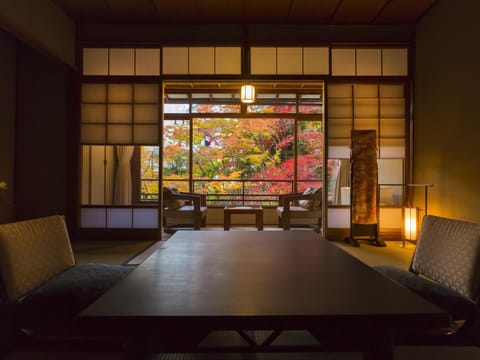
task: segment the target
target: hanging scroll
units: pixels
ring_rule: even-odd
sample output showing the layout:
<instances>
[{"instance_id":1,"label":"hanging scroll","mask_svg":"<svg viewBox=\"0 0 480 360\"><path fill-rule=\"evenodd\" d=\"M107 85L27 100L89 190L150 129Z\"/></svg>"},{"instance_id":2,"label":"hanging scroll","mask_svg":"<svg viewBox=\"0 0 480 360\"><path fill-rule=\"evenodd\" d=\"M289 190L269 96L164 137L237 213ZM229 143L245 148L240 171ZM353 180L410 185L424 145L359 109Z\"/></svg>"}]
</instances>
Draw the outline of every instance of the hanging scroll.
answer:
<instances>
[{"instance_id":1,"label":"hanging scroll","mask_svg":"<svg viewBox=\"0 0 480 360\"><path fill-rule=\"evenodd\" d=\"M352 197L351 201L352 211L352 223L359 224L374 224L378 223L377 214L377 191L378 175L377 158L376 135L375 130L354 130L352 133L352 153L351 157L352 177Z\"/></svg>"},{"instance_id":2,"label":"hanging scroll","mask_svg":"<svg viewBox=\"0 0 480 360\"><path fill-rule=\"evenodd\" d=\"M379 215L378 202L378 176L377 155L376 134L376 130L353 130L351 134L351 217L350 236L347 240L355 246L359 246L356 236L360 236L367 237L378 246L385 246L384 242L378 239L378 219Z\"/></svg>"}]
</instances>

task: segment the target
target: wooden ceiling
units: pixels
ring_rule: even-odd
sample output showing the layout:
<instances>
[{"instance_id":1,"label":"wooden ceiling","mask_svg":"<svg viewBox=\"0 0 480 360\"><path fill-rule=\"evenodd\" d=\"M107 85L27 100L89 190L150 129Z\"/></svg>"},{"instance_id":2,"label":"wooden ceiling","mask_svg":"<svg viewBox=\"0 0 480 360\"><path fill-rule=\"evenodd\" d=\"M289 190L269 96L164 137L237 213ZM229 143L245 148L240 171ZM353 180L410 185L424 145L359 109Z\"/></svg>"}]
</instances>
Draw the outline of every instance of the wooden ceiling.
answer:
<instances>
[{"instance_id":1,"label":"wooden ceiling","mask_svg":"<svg viewBox=\"0 0 480 360\"><path fill-rule=\"evenodd\" d=\"M438 0L52 0L61 10L78 24L199 24L282 24L327 25L363 25L412 24L419 20Z\"/></svg>"}]
</instances>

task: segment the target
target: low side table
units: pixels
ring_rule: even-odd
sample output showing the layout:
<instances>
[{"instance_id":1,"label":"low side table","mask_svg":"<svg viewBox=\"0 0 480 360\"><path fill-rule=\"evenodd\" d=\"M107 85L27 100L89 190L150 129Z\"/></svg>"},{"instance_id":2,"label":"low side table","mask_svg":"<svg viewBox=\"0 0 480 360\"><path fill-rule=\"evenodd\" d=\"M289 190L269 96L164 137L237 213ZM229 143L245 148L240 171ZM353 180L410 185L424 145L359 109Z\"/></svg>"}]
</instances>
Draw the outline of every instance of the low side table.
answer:
<instances>
[{"instance_id":1,"label":"low side table","mask_svg":"<svg viewBox=\"0 0 480 360\"><path fill-rule=\"evenodd\" d=\"M231 228L231 214L251 214L255 215L255 220L256 226L258 230L263 230L263 208L259 206L260 207L244 206L226 206L224 209L224 230L227 231Z\"/></svg>"}]
</instances>

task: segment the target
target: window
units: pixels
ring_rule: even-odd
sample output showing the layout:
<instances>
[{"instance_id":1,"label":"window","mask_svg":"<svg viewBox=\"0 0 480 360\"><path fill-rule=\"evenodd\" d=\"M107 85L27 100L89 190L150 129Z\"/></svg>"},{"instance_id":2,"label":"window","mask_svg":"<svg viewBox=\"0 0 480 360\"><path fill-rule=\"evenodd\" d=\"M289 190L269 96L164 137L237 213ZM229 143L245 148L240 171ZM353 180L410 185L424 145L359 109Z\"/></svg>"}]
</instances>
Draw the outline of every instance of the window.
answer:
<instances>
[{"instance_id":1,"label":"window","mask_svg":"<svg viewBox=\"0 0 480 360\"><path fill-rule=\"evenodd\" d=\"M328 88L328 196L328 202L330 206L328 214L329 228L349 227L350 183L350 142L352 130L375 130L377 135L377 156L379 191L380 219L383 228L401 228L401 207L404 202L404 192L407 144L407 117L405 93L405 85L401 82L386 83L329 83Z\"/></svg>"},{"instance_id":2,"label":"window","mask_svg":"<svg viewBox=\"0 0 480 360\"><path fill-rule=\"evenodd\" d=\"M296 89L282 90L267 88L257 90L257 101L251 105L241 105L238 94L240 86L234 90L217 92L206 89L180 92L177 88L170 93L167 85L165 93L165 118L163 126L163 183L167 186L175 186L182 191L193 191L207 194L208 206L223 206L227 204L272 206L277 204L278 194L296 191L301 191L310 186L321 186L323 177L323 123L322 84L317 84L307 92Z\"/></svg>"}]
</instances>

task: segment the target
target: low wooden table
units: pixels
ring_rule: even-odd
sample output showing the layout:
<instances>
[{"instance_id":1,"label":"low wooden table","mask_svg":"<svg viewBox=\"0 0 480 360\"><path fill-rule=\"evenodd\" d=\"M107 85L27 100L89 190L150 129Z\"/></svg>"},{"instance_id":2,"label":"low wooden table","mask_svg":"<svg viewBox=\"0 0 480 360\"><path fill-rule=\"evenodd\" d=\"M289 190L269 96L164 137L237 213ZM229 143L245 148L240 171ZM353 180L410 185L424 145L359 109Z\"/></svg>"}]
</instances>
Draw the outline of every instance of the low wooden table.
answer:
<instances>
[{"instance_id":1,"label":"low wooden table","mask_svg":"<svg viewBox=\"0 0 480 360\"><path fill-rule=\"evenodd\" d=\"M431 324L448 325L448 314L409 290L388 279L312 231L179 231L128 276L110 289L80 314L79 323L88 335L110 336L121 340L126 358L137 360L150 357L152 353L196 353L209 351L213 353L268 352L363 352L369 360L390 360L394 358L393 349L396 330L427 327ZM233 331L244 339L243 346L222 342L210 344L202 341L209 335L219 332ZM290 329L307 331L319 341L309 345L288 336ZM275 330L270 337L258 342L250 335L252 331ZM287 343L281 340L282 335L287 336Z\"/></svg>"},{"instance_id":2,"label":"low wooden table","mask_svg":"<svg viewBox=\"0 0 480 360\"><path fill-rule=\"evenodd\" d=\"M258 230L263 230L263 208L259 206L260 207L242 206L226 206L224 209L224 230L227 231L231 228L231 214L251 214L255 215L255 220L256 226Z\"/></svg>"}]
</instances>

